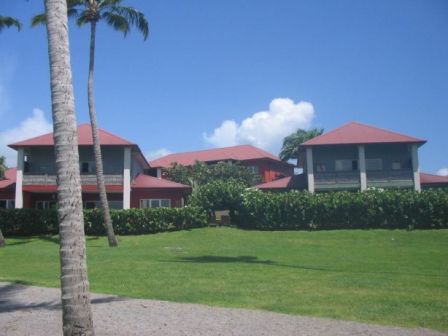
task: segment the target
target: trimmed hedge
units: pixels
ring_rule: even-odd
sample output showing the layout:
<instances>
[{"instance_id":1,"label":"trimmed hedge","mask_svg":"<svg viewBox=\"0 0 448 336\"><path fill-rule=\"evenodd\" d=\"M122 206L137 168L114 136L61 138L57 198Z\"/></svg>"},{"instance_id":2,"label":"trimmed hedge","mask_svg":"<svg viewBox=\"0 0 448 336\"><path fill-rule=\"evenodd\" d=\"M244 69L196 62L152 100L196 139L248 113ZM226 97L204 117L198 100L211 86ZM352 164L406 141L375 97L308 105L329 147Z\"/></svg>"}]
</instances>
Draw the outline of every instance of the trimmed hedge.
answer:
<instances>
[{"instance_id":1,"label":"trimmed hedge","mask_svg":"<svg viewBox=\"0 0 448 336\"><path fill-rule=\"evenodd\" d=\"M111 210L111 214L115 233L119 235L135 235L187 229L207 226L207 214L203 209L196 207L186 207L184 208L163 208L141 209L117 210ZM0 209L0 228L5 235L25 235L58 234L58 227L57 214L56 210L18 209ZM85 233L88 235L104 235L105 231L103 223L101 210L84 210Z\"/></svg>"},{"instance_id":2,"label":"trimmed hedge","mask_svg":"<svg viewBox=\"0 0 448 336\"><path fill-rule=\"evenodd\" d=\"M340 192L311 194L305 191L293 191L285 193L265 193L253 190L244 193L244 199L239 210L232 216L232 221L240 227L249 229L266 230L309 230L386 228L391 229L427 229L448 228L448 190L438 189L423 191L419 193L411 190L371 190L364 192Z\"/></svg>"}]
</instances>

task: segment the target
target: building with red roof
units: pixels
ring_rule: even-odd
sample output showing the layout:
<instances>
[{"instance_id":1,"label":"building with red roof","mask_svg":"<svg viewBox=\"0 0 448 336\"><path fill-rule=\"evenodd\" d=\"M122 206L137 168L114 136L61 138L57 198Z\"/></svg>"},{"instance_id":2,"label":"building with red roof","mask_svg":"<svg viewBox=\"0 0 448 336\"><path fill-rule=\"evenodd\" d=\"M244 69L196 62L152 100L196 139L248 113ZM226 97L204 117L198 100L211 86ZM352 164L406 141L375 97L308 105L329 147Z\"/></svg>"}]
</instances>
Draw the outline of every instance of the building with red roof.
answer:
<instances>
[{"instance_id":1,"label":"building with red roof","mask_svg":"<svg viewBox=\"0 0 448 336\"><path fill-rule=\"evenodd\" d=\"M169 206L173 207L182 206L184 197L192 191L190 186L154 178L144 174L150 167L137 144L129 141L99 128L99 135L103 160L106 189L111 208L152 207ZM8 145L18 151L18 158L17 169L7 171L5 180L0 181L0 206L2 205L1 200L10 208L12 203L16 208L49 208L56 204L57 194L57 187L53 137L52 133L43 135ZM80 166L83 200L85 208L94 208L99 206L99 195L96 181L91 124L78 125L78 135Z\"/></svg>"},{"instance_id":2,"label":"building with red roof","mask_svg":"<svg viewBox=\"0 0 448 336\"><path fill-rule=\"evenodd\" d=\"M189 152L170 154L149 162L151 168L158 169L158 176L163 175L163 170L177 164L189 167L194 165L197 162L204 162L208 164L214 164L223 161L238 163L247 167L262 177L263 182L269 182L283 177L293 175L294 167L292 164L282 161L276 156L266 151L251 145L240 145L236 146L218 148Z\"/></svg>"},{"instance_id":3,"label":"building with red roof","mask_svg":"<svg viewBox=\"0 0 448 336\"><path fill-rule=\"evenodd\" d=\"M422 139L367 125L356 122L352 122L309 140L300 145L299 152L299 162L304 171L302 175L286 178L269 183L256 186L260 190L278 191L292 189L307 189L311 192L318 191L359 190L365 190L370 187L389 188L412 188L419 191L423 187L444 185L446 178L427 174L421 174L419 167L418 150L426 141Z\"/></svg>"}]
</instances>

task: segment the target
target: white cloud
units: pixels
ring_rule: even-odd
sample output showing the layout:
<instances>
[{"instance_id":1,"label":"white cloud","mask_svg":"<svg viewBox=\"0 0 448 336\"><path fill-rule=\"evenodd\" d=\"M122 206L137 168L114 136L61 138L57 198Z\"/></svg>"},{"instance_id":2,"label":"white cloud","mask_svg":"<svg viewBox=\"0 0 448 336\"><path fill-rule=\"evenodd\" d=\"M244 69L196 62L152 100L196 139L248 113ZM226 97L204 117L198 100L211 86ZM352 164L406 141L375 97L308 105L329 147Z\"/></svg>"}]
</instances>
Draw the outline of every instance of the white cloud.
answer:
<instances>
[{"instance_id":1,"label":"white cloud","mask_svg":"<svg viewBox=\"0 0 448 336\"><path fill-rule=\"evenodd\" d=\"M148 152L147 152L145 156L148 161L154 160L172 153L172 152L165 148L162 148L155 150Z\"/></svg>"},{"instance_id":2,"label":"white cloud","mask_svg":"<svg viewBox=\"0 0 448 336\"><path fill-rule=\"evenodd\" d=\"M213 133L209 135L205 133L203 135L205 141L217 147L229 146L233 145L249 143L261 148L271 150L278 151L281 146L283 138L299 128L308 129L314 116L314 108L311 103L302 101L296 103L292 100L288 98L276 98L271 101L268 111L263 111L255 113L251 116L245 119L239 124L233 120L225 120L219 127L214 129Z\"/></svg>"},{"instance_id":3,"label":"white cloud","mask_svg":"<svg viewBox=\"0 0 448 336\"><path fill-rule=\"evenodd\" d=\"M20 122L19 126L6 130L0 131L0 155L6 156L6 164L9 166L15 166L17 154L15 150L10 149L7 145L13 143L30 138L47 133L52 132L52 123L47 120L43 111L37 108L33 109L33 115Z\"/></svg>"},{"instance_id":4,"label":"white cloud","mask_svg":"<svg viewBox=\"0 0 448 336\"><path fill-rule=\"evenodd\" d=\"M437 171L437 175L444 176L448 176L448 167L444 168L442 168Z\"/></svg>"}]
</instances>

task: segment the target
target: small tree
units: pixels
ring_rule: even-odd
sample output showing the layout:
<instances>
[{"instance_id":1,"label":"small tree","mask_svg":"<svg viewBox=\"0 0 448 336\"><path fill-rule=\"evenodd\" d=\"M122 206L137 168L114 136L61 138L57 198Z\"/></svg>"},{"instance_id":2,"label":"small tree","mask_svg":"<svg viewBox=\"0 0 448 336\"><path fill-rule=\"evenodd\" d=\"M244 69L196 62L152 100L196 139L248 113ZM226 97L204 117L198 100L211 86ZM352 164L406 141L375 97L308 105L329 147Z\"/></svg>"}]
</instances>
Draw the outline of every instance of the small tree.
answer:
<instances>
[{"instance_id":1,"label":"small tree","mask_svg":"<svg viewBox=\"0 0 448 336\"><path fill-rule=\"evenodd\" d=\"M281 160L286 161L293 159L297 159L297 166L299 166L299 146L303 143L313 138L322 134L324 130L315 128L307 131L302 129L299 129L295 132L284 138L282 148L279 156Z\"/></svg>"},{"instance_id":2,"label":"small tree","mask_svg":"<svg viewBox=\"0 0 448 336\"><path fill-rule=\"evenodd\" d=\"M261 177L243 166L237 163L221 161L215 164L208 165L207 163L197 161L192 167L188 167L178 164L174 164L172 167L165 170L165 176L169 179L176 182L191 185L193 189L199 186L216 181L225 181L231 179L237 181L246 187L248 187L260 183Z\"/></svg>"}]
</instances>

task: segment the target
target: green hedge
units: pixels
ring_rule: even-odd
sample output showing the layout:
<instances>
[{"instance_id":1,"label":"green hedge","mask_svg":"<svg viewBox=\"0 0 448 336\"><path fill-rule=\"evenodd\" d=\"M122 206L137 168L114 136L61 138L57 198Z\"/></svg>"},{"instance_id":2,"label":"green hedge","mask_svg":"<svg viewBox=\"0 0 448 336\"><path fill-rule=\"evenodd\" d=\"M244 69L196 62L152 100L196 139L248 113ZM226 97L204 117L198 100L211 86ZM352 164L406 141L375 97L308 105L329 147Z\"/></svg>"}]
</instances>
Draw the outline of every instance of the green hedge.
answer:
<instances>
[{"instance_id":1,"label":"green hedge","mask_svg":"<svg viewBox=\"0 0 448 336\"><path fill-rule=\"evenodd\" d=\"M135 235L187 229L207 226L207 217L206 213L203 209L196 207L186 207L184 208L160 208L144 209L112 210L111 213L115 233L119 235ZM58 234L58 229L57 214L56 210L18 209L0 209L0 228L5 235L25 235ZM105 235L105 230L102 221L102 213L98 210L84 210L85 232L88 235Z\"/></svg>"},{"instance_id":2,"label":"green hedge","mask_svg":"<svg viewBox=\"0 0 448 336\"><path fill-rule=\"evenodd\" d=\"M355 229L376 228L399 229L417 229L448 228L448 190L425 190L420 193L409 190L375 190L363 192L340 192L311 194L307 192L294 191L283 193L265 193L258 191L249 191L244 194L244 199L240 207L232 219L234 223L243 228L263 230L299 230L322 229Z\"/></svg>"}]
</instances>

